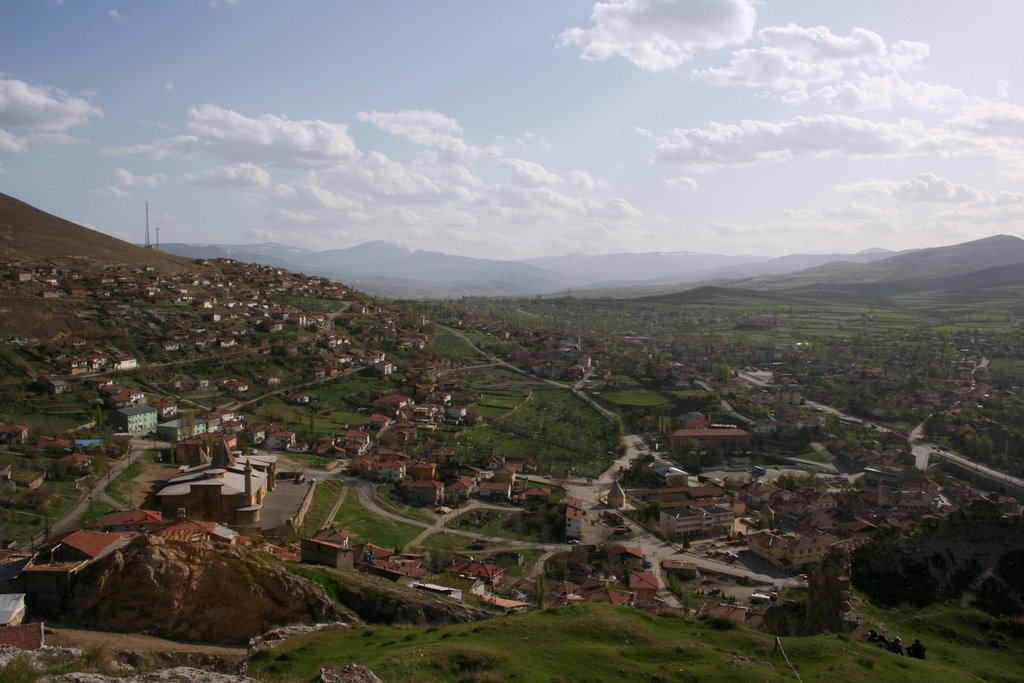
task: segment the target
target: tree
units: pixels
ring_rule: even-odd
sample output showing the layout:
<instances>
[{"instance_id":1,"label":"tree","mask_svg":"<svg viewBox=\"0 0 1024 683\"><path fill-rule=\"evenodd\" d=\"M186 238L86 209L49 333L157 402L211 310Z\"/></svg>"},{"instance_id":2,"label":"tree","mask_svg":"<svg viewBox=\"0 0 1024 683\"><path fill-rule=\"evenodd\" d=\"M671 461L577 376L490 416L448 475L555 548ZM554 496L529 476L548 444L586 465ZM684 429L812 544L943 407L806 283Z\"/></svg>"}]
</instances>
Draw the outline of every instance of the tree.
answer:
<instances>
[{"instance_id":1,"label":"tree","mask_svg":"<svg viewBox=\"0 0 1024 683\"><path fill-rule=\"evenodd\" d=\"M720 382L728 381L732 376L732 371L728 364L722 363L714 363L711 368L710 374L713 379Z\"/></svg>"}]
</instances>

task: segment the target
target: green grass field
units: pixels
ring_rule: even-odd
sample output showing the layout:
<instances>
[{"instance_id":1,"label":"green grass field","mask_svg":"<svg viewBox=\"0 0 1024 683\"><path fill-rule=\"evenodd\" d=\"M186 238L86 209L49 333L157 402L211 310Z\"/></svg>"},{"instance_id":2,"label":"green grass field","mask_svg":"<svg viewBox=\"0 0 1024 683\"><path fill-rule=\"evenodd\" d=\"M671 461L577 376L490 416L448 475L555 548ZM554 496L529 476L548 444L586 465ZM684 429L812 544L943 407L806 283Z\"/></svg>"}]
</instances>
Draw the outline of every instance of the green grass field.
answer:
<instances>
[{"instance_id":1,"label":"green grass field","mask_svg":"<svg viewBox=\"0 0 1024 683\"><path fill-rule=\"evenodd\" d=\"M324 526L331 511L339 496L344 488L344 482L337 480L327 480L317 484L313 495L313 499L301 526L301 534L305 536L311 536Z\"/></svg>"},{"instance_id":2,"label":"green grass field","mask_svg":"<svg viewBox=\"0 0 1024 683\"><path fill-rule=\"evenodd\" d=\"M654 407L666 405L671 402L669 399L657 392L645 389L630 389L619 391L610 391L602 392L601 397L605 400L617 405L643 407Z\"/></svg>"},{"instance_id":3,"label":"green grass field","mask_svg":"<svg viewBox=\"0 0 1024 683\"><path fill-rule=\"evenodd\" d=\"M486 621L439 628L358 627L345 632L300 636L256 657L247 673L267 681L318 681L320 667L355 662L368 666L383 680L413 683L471 681L580 681L721 681L730 683L792 681L797 679L771 635L710 620L652 616L637 610L590 604L561 609L499 617ZM920 634L928 647L927 661L900 657L846 635L782 638L782 649L804 682L843 682L939 683L982 680L997 683L1020 681L1019 626L1015 637L994 638L999 622L978 616L945 637L929 634L962 622L935 610L922 615L898 615L901 627L921 622ZM987 630L991 635L988 640L975 638ZM900 629L911 638L912 630Z\"/></svg>"},{"instance_id":4,"label":"green grass field","mask_svg":"<svg viewBox=\"0 0 1024 683\"><path fill-rule=\"evenodd\" d=\"M394 548L402 548L422 532L422 528L411 524L407 524L380 517L362 506L354 490L350 489L347 494L345 500L334 519L334 527L346 529L354 536L353 542L369 541L381 547Z\"/></svg>"}]
</instances>

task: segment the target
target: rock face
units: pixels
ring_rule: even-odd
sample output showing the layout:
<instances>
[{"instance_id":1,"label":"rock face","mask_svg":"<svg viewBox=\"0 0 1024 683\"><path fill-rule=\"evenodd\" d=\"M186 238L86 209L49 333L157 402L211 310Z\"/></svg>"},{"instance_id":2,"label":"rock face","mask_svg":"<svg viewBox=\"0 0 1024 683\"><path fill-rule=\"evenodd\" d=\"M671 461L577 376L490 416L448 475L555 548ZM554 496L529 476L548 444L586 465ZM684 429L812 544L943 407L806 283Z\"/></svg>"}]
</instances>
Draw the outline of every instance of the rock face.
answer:
<instances>
[{"instance_id":1,"label":"rock face","mask_svg":"<svg viewBox=\"0 0 1024 683\"><path fill-rule=\"evenodd\" d=\"M765 627L776 635L810 635L825 632L850 632L858 627L858 618L852 606L851 585L867 594L874 603L891 607L907 604L920 607L939 600L965 596L968 603L997 616L1018 616L1024 613L1024 527L1018 518L976 519L960 515L936 522L912 535L894 531L877 534L870 539L840 543L831 549L825 559L809 572L808 598L806 602L789 602L769 608L765 615Z\"/></svg>"},{"instance_id":2,"label":"rock face","mask_svg":"<svg viewBox=\"0 0 1024 683\"><path fill-rule=\"evenodd\" d=\"M964 595L978 607L997 615L1019 615L1024 609L1024 529L1019 519L972 520L960 517L952 517L944 522L912 535L894 533L876 536L870 543L857 546L852 556L854 585L880 604L890 606L908 604L920 607L935 601Z\"/></svg>"},{"instance_id":3,"label":"rock face","mask_svg":"<svg viewBox=\"0 0 1024 683\"><path fill-rule=\"evenodd\" d=\"M859 620L852 606L851 581L851 548L849 544L841 543L832 547L822 561L812 567L808 576L808 596L806 601L797 602L791 601L769 608L765 615L765 627L773 634L785 636L798 636L818 634L824 632L847 633L858 628Z\"/></svg>"},{"instance_id":4,"label":"rock face","mask_svg":"<svg viewBox=\"0 0 1024 683\"><path fill-rule=\"evenodd\" d=\"M76 577L60 613L44 615L65 624L110 631L136 632L186 640L227 643L243 642L274 627L296 624L348 621L351 617L331 601L321 588L288 572L259 555L237 548L223 549L201 544L169 542L155 537L140 536L124 549L113 553L88 567Z\"/></svg>"},{"instance_id":5,"label":"rock face","mask_svg":"<svg viewBox=\"0 0 1024 683\"><path fill-rule=\"evenodd\" d=\"M91 673L73 673L43 678L40 683L191 683L260 683L255 679L237 675L221 674L188 667L178 667L149 673L124 676L113 676Z\"/></svg>"}]
</instances>

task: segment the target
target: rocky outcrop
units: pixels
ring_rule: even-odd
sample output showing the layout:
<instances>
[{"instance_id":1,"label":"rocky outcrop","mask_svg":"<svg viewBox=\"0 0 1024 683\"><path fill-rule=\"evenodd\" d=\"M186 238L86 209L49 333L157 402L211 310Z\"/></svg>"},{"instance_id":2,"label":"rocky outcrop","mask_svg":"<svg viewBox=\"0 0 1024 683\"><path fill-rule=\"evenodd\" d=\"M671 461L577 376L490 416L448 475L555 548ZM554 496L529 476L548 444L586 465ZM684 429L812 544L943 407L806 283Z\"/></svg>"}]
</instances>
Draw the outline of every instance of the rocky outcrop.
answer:
<instances>
[{"instance_id":1,"label":"rocky outcrop","mask_svg":"<svg viewBox=\"0 0 1024 683\"><path fill-rule=\"evenodd\" d=\"M320 679L321 683L382 683L381 679L374 674L372 670L364 666L356 664L350 664L340 669L328 667L321 668Z\"/></svg>"},{"instance_id":2,"label":"rocky outcrop","mask_svg":"<svg viewBox=\"0 0 1024 683\"><path fill-rule=\"evenodd\" d=\"M832 547L822 560L812 567L808 576L807 627L811 633L849 633L858 627L859 621L852 603L851 572L851 545L841 543Z\"/></svg>"},{"instance_id":3,"label":"rocky outcrop","mask_svg":"<svg viewBox=\"0 0 1024 683\"><path fill-rule=\"evenodd\" d=\"M803 636L828 632L849 633L859 627L859 620L852 604L851 581L851 544L841 543L832 547L822 561L812 567L808 576L808 596L806 601L788 601L768 609L764 616L765 627L771 633L782 636Z\"/></svg>"},{"instance_id":4,"label":"rocky outcrop","mask_svg":"<svg viewBox=\"0 0 1024 683\"><path fill-rule=\"evenodd\" d=\"M414 589L385 579L361 572L303 567L302 574L311 577L317 575L316 581L323 584L343 604L365 622L376 624L426 626L434 626L467 622L493 618L497 613L431 593Z\"/></svg>"},{"instance_id":5,"label":"rocky outcrop","mask_svg":"<svg viewBox=\"0 0 1024 683\"><path fill-rule=\"evenodd\" d=\"M185 640L226 643L243 642L272 628L286 625L349 621L352 617L331 601L322 588L288 572L271 560L241 548L216 548L210 545L165 541L156 537L140 536L124 549L114 552L89 566L76 577L59 613L42 615L65 624L101 630L141 633Z\"/></svg>"},{"instance_id":6,"label":"rocky outcrop","mask_svg":"<svg viewBox=\"0 0 1024 683\"><path fill-rule=\"evenodd\" d=\"M911 535L893 533L876 535L869 543L858 545L853 553L853 584L875 602L887 606L910 605L921 607L938 600L967 596L967 601L994 614L1020 614L1024 605L1020 567L1024 557L1018 559L1019 549L1024 548L1024 525L997 520L984 521L953 517L945 522Z\"/></svg>"},{"instance_id":7,"label":"rocky outcrop","mask_svg":"<svg viewBox=\"0 0 1024 683\"><path fill-rule=\"evenodd\" d=\"M196 683L259 683L258 680L239 675L223 674L187 667L177 667L148 673L124 676L111 676L93 673L72 673L42 678L39 683Z\"/></svg>"},{"instance_id":8,"label":"rocky outcrop","mask_svg":"<svg viewBox=\"0 0 1024 683\"><path fill-rule=\"evenodd\" d=\"M858 627L858 618L852 604L851 586L868 595L873 602L888 607L903 605L924 606L938 600L965 597L967 602L996 616L1024 614L1024 527L1017 518L972 519L959 515L934 523L912 535L894 531L879 533L869 539L843 542L833 547L823 561L809 571L808 600L772 606L766 611L764 622L767 629L777 635L810 635L825 632L850 632Z\"/></svg>"}]
</instances>

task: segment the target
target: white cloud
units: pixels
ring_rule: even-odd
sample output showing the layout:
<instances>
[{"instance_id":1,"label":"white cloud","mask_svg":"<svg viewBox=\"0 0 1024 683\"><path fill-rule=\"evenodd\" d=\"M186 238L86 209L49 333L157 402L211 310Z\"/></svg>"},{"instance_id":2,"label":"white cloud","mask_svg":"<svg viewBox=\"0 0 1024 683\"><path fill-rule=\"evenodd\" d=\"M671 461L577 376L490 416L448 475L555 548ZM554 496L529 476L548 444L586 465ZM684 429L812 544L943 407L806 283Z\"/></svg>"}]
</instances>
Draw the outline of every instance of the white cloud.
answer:
<instances>
[{"instance_id":1,"label":"white cloud","mask_svg":"<svg viewBox=\"0 0 1024 683\"><path fill-rule=\"evenodd\" d=\"M607 183L603 181L595 179L592 175L584 171L578 170L573 170L565 174L565 178L569 185L575 188L585 191L592 191L596 189L607 189Z\"/></svg>"},{"instance_id":2,"label":"white cloud","mask_svg":"<svg viewBox=\"0 0 1024 683\"><path fill-rule=\"evenodd\" d=\"M360 211L362 207L360 203L328 188L316 177L312 175L299 181L278 185L274 189L274 201L294 210L299 210L311 215L316 211L324 210L341 211Z\"/></svg>"},{"instance_id":3,"label":"white cloud","mask_svg":"<svg viewBox=\"0 0 1024 683\"><path fill-rule=\"evenodd\" d=\"M973 188L953 182L929 172L922 172L905 181L896 181L871 178L839 186L834 189L843 192L881 194L909 201L917 201L963 203L976 202L983 198L984 194Z\"/></svg>"},{"instance_id":4,"label":"white cloud","mask_svg":"<svg viewBox=\"0 0 1024 683\"><path fill-rule=\"evenodd\" d=\"M101 196L119 198L125 198L130 196L130 193L119 187L111 185L89 191L94 195Z\"/></svg>"},{"instance_id":5,"label":"white cloud","mask_svg":"<svg viewBox=\"0 0 1024 683\"><path fill-rule=\"evenodd\" d=\"M852 183L836 186L836 191L865 194L877 194L907 201L965 205L999 207L1015 206L1024 203L1024 194L1015 192L986 192L979 189L955 182L930 172L922 172L905 181L898 181L870 178Z\"/></svg>"},{"instance_id":6,"label":"white cloud","mask_svg":"<svg viewBox=\"0 0 1024 683\"><path fill-rule=\"evenodd\" d=\"M499 161L499 165L510 172L512 183L524 187L560 186L565 184L565 180L559 176L545 169L541 164L517 158L506 158Z\"/></svg>"},{"instance_id":7,"label":"white cloud","mask_svg":"<svg viewBox=\"0 0 1024 683\"><path fill-rule=\"evenodd\" d=\"M1001 79L996 82L996 94L998 100L1005 100L1009 98L1010 94L1010 86L1009 82L1003 79Z\"/></svg>"},{"instance_id":8,"label":"white cloud","mask_svg":"<svg viewBox=\"0 0 1024 683\"><path fill-rule=\"evenodd\" d=\"M668 185L674 187L681 189L688 190L696 189L698 187L698 183L695 179L685 176L677 176L679 177L666 178L664 182Z\"/></svg>"},{"instance_id":9,"label":"white cloud","mask_svg":"<svg viewBox=\"0 0 1024 683\"><path fill-rule=\"evenodd\" d=\"M104 155L162 160L171 157L189 158L204 155L220 156L231 161L262 164L283 168L311 168L332 166L357 158L358 151L344 124L327 122L320 120L294 120L269 114L252 117L212 104L205 104L189 110L188 134L143 144L112 147L103 150Z\"/></svg>"},{"instance_id":10,"label":"white cloud","mask_svg":"<svg viewBox=\"0 0 1024 683\"><path fill-rule=\"evenodd\" d=\"M277 209L271 213L273 218L281 222L296 223L309 223L315 221L316 217L312 214L308 212L289 210L291 209Z\"/></svg>"},{"instance_id":11,"label":"white cloud","mask_svg":"<svg viewBox=\"0 0 1024 683\"><path fill-rule=\"evenodd\" d=\"M109 10L108 14L110 18L116 21L120 21L123 17L123 16L116 8Z\"/></svg>"},{"instance_id":12,"label":"white cloud","mask_svg":"<svg viewBox=\"0 0 1024 683\"><path fill-rule=\"evenodd\" d=\"M293 120L269 114L252 117L212 104L205 104L190 110L188 127L190 132L199 138L207 150L242 161L263 160L283 167L328 165L352 158L356 153L356 147L344 124L327 122L320 120Z\"/></svg>"},{"instance_id":13,"label":"white cloud","mask_svg":"<svg viewBox=\"0 0 1024 683\"><path fill-rule=\"evenodd\" d=\"M54 88L30 85L20 80L0 78L0 125L11 126L29 130L52 132L64 132L70 128L88 123L91 118L103 118L103 111L80 97L72 97Z\"/></svg>"},{"instance_id":14,"label":"white cloud","mask_svg":"<svg viewBox=\"0 0 1024 683\"><path fill-rule=\"evenodd\" d=\"M147 176L145 175L135 175L122 168L115 169L115 179L121 184L127 186L141 186L153 188L157 186L162 178L158 175Z\"/></svg>"},{"instance_id":15,"label":"white cloud","mask_svg":"<svg viewBox=\"0 0 1024 683\"><path fill-rule=\"evenodd\" d=\"M753 3L748 0L611 0L594 4L591 15L593 26L589 28L574 27L559 34L559 45L580 47L582 57L600 62L619 55L647 71L655 72L677 66L690 59L695 51L702 48L719 48L747 40L751 35L756 17Z\"/></svg>"},{"instance_id":16,"label":"white cloud","mask_svg":"<svg viewBox=\"0 0 1024 683\"><path fill-rule=\"evenodd\" d=\"M713 122L704 128L674 130L659 139L653 153L653 159L661 164L677 165L699 171L724 167L783 161L799 155L828 156L844 156L854 158L880 158L921 153L955 153L957 148L943 131L927 128L917 121L904 119L893 123L884 123L843 115L821 115L808 117L803 116L780 122L744 120L736 124L724 124Z\"/></svg>"},{"instance_id":17,"label":"white cloud","mask_svg":"<svg viewBox=\"0 0 1024 683\"><path fill-rule=\"evenodd\" d=\"M270 176L266 170L254 164L248 163L239 163L230 165L213 168L200 171L186 173L182 176L185 183L191 185L196 185L249 188L254 187L266 187L269 183Z\"/></svg>"},{"instance_id":18,"label":"white cloud","mask_svg":"<svg viewBox=\"0 0 1024 683\"><path fill-rule=\"evenodd\" d=\"M758 48L749 48L736 51L727 67L707 69L696 74L718 85L747 85L785 90L802 87L808 84L839 79L847 66L868 63L879 64L887 55L885 43L876 32L858 28L853 29L848 36L837 36L824 26L807 28L792 24L760 29L758 36L764 45Z\"/></svg>"},{"instance_id":19,"label":"white cloud","mask_svg":"<svg viewBox=\"0 0 1024 683\"><path fill-rule=\"evenodd\" d=\"M966 107L952 120L951 125L958 129L965 130L982 137L1005 138L1024 140L1024 107L1003 102L977 102Z\"/></svg>"},{"instance_id":20,"label":"white cloud","mask_svg":"<svg viewBox=\"0 0 1024 683\"><path fill-rule=\"evenodd\" d=\"M967 96L957 88L904 79L904 74L918 68L930 51L926 44L901 40L888 46L877 32L855 27L847 36L834 35L827 26L806 27L790 24L761 29L758 33L762 46L734 51L729 65L696 72L696 76L717 85L737 85L768 89L776 92L783 101L793 104L819 100L844 111L887 109L899 104L930 111L942 111L964 102Z\"/></svg>"},{"instance_id":21,"label":"white cloud","mask_svg":"<svg viewBox=\"0 0 1024 683\"><path fill-rule=\"evenodd\" d=\"M175 90L175 85L174 81L168 81L164 86L164 90L169 93L173 93Z\"/></svg>"},{"instance_id":22,"label":"white cloud","mask_svg":"<svg viewBox=\"0 0 1024 683\"><path fill-rule=\"evenodd\" d=\"M27 152L27 148L28 142L27 138L21 136L17 136L0 128L0 153L22 154Z\"/></svg>"},{"instance_id":23,"label":"white cloud","mask_svg":"<svg viewBox=\"0 0 1024 683\"><path fill-rule=\"evenodd\" d=\"M440 155L443 159L451 161L471 160L483 154L497 154L496 148L481 148L467 144L461 136L462 130L455 119L436 111L428 110L402 110L393 112L369 111L358 112L355 116L357 120L371 124L386 132L410 141Z\"/></svg>"}]
</instances>

